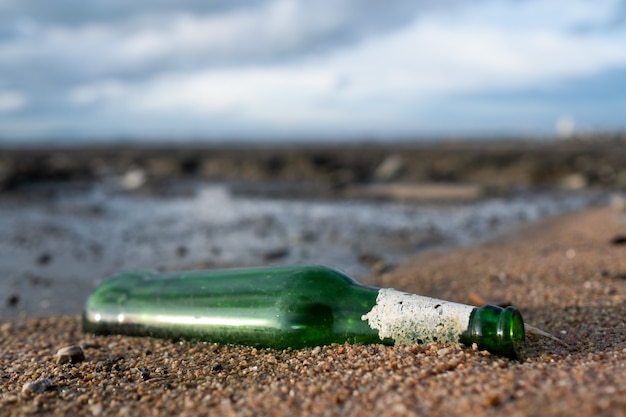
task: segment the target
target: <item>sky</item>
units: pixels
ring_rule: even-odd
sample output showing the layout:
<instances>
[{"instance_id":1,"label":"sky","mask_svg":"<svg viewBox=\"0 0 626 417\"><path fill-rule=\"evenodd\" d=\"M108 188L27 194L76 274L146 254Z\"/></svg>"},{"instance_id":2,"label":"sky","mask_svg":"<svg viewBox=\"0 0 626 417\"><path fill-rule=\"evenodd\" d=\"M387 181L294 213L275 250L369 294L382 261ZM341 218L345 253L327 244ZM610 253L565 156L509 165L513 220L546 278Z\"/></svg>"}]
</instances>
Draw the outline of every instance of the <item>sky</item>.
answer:
<instances>
[{"instance_id":1,"label":"sky","mask_svg":"<svg viewBox=\"0 0 626 417\"><path fill-rule=\"evenodd\" d=\"M0 141L60 141L73 140L210 141L387 140L497 136L554 137L582 132L626 130L626 0L399 0L391 1L369 0L148 0L56 0L52 3L33 0L0 0Z\"/></svg>"}]
</instances>

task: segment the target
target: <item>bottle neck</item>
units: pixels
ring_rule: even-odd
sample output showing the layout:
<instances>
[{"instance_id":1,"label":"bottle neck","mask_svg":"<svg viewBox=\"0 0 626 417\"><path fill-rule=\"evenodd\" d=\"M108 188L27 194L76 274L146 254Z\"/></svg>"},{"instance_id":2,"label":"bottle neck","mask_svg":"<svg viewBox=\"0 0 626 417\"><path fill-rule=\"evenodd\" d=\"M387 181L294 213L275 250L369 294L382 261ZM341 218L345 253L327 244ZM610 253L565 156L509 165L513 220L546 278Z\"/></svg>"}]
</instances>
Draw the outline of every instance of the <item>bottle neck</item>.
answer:
<instances>
[{"instance_id":1,"label":"bottle neck","mask_svg":"<svg viewBox=\"0 0 626 417\"><path fill-rule=\"evenodd\" d=\"M391 289L380 289L374 307L366 314L362 316L362 320L366 320L371 328L377 331L381 339L389 339L398 344L408 344L436 342L447 343L462 343L468 346L476 343L479 348L498 354L516 358L519 345L525 340L525 331L522 316L516 308L511 306L504 308L491 305L476 307L402 292Z\"/></svg>"},{"instance_id":2,"label":"bottle neck","mask_svg":"<svg viewBox=\"0 0 626 417\"><path fill-rule=\"evenodd\" d=\"M461 336L468 331L471 317L475 307L407 293L391 289L380 289L374 307L361 318L367 321L371 328L377 330L381 339L392 339L395 343L404 344L427 343L431 342L456 343L461 342Z\"/></svg>"}]
</instances>

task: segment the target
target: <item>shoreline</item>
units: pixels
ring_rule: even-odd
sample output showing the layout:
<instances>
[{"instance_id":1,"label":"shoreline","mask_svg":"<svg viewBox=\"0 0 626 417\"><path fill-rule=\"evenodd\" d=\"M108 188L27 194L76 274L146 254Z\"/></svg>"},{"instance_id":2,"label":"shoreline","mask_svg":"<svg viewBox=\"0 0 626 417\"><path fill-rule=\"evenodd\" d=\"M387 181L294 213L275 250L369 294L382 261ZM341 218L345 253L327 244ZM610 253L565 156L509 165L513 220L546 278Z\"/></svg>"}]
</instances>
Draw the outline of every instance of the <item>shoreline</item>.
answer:
<instances>
[{"instance_id":1,"label":"shoreline","mask_svg":"<svg viewBox=\"0 0 626 417\"><path fill-rule=\"evenodd\" d=\"M193 342L180 342L118 336L94 337L81 333L78 317L52 317L0 324L0 370L0 415L21 415L29 412L84 415L169 415L324 415L329 414L366 415L491 415L495 414L584 416L601 414L618 416L626 414L626 374L622 371L626 353L626 246L620 237L626 236L625 212L603 207L566 214L524 226L490 241L445 251L430 250L411 258L390 272L374 275L369 283L463 303L485 301L516 304L527 322L553 334L565 343L530 335L523 359L509 360L465 347L433 344L415 346L337 345L297 350L276 351ZM54 353L64 346L82 343L86 359L81 363L56 365ZM53 387L39 394L21 392L26 383L49 377Z\"/></svg>"},{"instance_id":2,"label":"shoreline","mask_svg":"<svg viewBox=\"0 0 626 417\"><path fill-rule=\"evenodd\" d=\"M527 140L484 140L435 142L281 144L204 144L169 145L155 144L121 144L57 147L0 147L0 193L18 193L32 184L59 181L71 186L90 181L140 172L146 181L142 191L162 192L172 180L228 181L249 184L268 182L315 185L317 192L325 196L340 197L353 186L390 183L413 184L445 184L480 186L482 191L494 194L506 193L511 189L536 187L575 189L590 187L605 189L623 189L626 185L626 170L623 165L626 155L626 136L539 141Z\"/></svg>"}]
</instances>

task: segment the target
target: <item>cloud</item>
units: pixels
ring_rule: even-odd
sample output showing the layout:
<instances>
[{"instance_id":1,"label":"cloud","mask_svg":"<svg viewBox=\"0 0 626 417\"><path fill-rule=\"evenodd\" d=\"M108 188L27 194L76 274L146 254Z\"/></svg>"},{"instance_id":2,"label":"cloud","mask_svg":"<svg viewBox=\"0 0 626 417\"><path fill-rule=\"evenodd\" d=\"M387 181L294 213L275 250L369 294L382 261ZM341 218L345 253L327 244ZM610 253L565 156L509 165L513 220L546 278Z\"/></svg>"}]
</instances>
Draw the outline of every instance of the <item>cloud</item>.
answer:
<instances>
[{"instance_id":1,"label":"cloud","mask_svg":"<svg viewBox=\"0 0 626 417\"><path fill-rule=\"evenodd\" d=\"M321 55L356 44L368 38L406 25L426 9L432 8L429 1L397 1L390 5L373 0L323 0L312 2L301 0L206 2L190 1L173 2L162 0L148 3L113 0L105 7L85 6L82 2L63 0L50 5L30 0L2 0L0 4L0 21L3 29L0 35L0 54L3 58L3 72L7 74L6 87L23 90L33 96L46 97L42 102L30 102L32 106L42 105L44 101L55 101L54 108L62 104L67 91L88 84L139 82L168 73L196 72L200 70L278 64L309 56ZM454 0L441 1L438 7L453 4Z\"/></svg>"},{"instance_id":2,"label":"cloud","mask_svg":"<svg viewBox=\"0 0 626 417\"><path fill-rule=\"evenodd\" d=\"M337 113L362 101L383 101L389 103L400 100L411 100L415 103L426 102L437 96L483 91L520 89L569 77L589 75L608 67L626 65L626 51L619 42L607 43L605 39L548 31L525 33L498 28L458 24L451 27L435 19L429 19L396 32L364 42L349 50L285 64L246 67L238 69L218 70L209 69L180 74L174 73L155 77L144 83L127 86L126 94L112 94L110 83L83 88L100 89L102 97L108 96L136 112L158 112L170 110L182 110L201 115L218 111L239 111L242 116L282 123L318 123L326 118L337 120ZM378 111L378 105L372 104L371 111Z\"/></svg>"},{"instance_id":3,"label":"cloud","mask_svg":"<svg viewBox=\"0 0 626 417\"><path fill-rule=\"evenodd\" d=\"M6 90L4 91L0 91L0 112L7 112L19 109L25 106L28 101L25 95L17 91Z\"/></svg>"},{"instance_id":4,"label":"cloud","mask_svg":"<svg viewBox=\"0 0 626 417\"><path fill-rule=\"evenodd\" d=\"M209 135L221 132L248 132L260 129L351 132L367 130L416 129L430 123L443 123L431 109L455 108L454 98L486 93L519 91L578 77L590 77L613 68L626 68L626 30L615 25L616 16L624 12L624 3L616 0L584 1L546 0L462 2L451 0L437 2L400 0L389 4L375 0L258 0L215 2L155 0L149 3L112 0L102 7L73 0L60 0L53 5L29 0L0 0L0 54L5 78L0 80L0 110L13 118L0 120L18 130L21 119L44 127L69 126L84 131L103 123L122 132L156 119L169 122L173 131L185 124ZM592 27L605 27L611 30L587 30Z\"/></svg>"},{"instance_id":5,"label":"cloud","mask_svg":"<svg viewBox=\"0 0 626 417\"><path fill-rule=\"evenodd\" d=\"M45 76L43 69L52 70L52 76L81 80L98 77L139 77L166 71L195 69L200 66L228 66L265 63L297 56L324 52L343 45L358 42L365 37L406 24L429 3L400 1L384 6L372 0L358 2L353 0L322 0L315 2L284 0L259 2L236 2L228 8L208 8L197 2L186 2L173 7L174 2L161 2L139 9L136 5L124 7L121 2L116 2L109 13L96 14L87 7L83 16L68 7L72 2L65 0L65 6L57 9L69 11L68 16L59 15L56 7L44 7L40 10L27 1L22 8L13 2L10 15L19 15L15 9L23 9L23 15L10 24L16 36L6 37L0 46L0 54L5 57L15 75L19 76L18 68L26 66L42 69L40 76Z\"/></svg>"},{"instance_id":6,"label":"cloud","mask_svg":"<svg viewBox=\"0 0 626 417\"><path fill-rule=\"evenodd\" d=\"M253 8L263 4L267 0L239 0L217 1L181 0L174 1L168 0L155 0L145 1L139 0L131 2L123 0L108 0L104 2L92 2L88 4L79 0L57 0L53 2L42 2L35 0L1 0L0 5L0 21L6 26L12 23L26 20L46 25L50 24L71 27L79 26L87 24L112 22L117 23L128 21L149 14L161 14L165 15L182 11L201 14L221 13L236 9L247 8Z\"/></svg>"},{"instance_id":7,"label":"cloud","mask_svg":"<svg viewBox=\"0 0 626 417\"><path fill-rule=\"evenodd\" d=\"M566 116L575 120L578 130L617 130L626 128L622 115L626 113L626 67L619 69L606 70L600 73L560 80L548 83L539 83L529 88L519 89L502 89L498 91L481 91L455 96L454 106L448 105L448 110L454 113L460 118L463 113L468 114L466 109L471 108L474 119L481 121L496 115L503 120L515 118L521 127L534 125L536 130L538 119L548 128L561 117Z\"/></svg>"}]
</instances>

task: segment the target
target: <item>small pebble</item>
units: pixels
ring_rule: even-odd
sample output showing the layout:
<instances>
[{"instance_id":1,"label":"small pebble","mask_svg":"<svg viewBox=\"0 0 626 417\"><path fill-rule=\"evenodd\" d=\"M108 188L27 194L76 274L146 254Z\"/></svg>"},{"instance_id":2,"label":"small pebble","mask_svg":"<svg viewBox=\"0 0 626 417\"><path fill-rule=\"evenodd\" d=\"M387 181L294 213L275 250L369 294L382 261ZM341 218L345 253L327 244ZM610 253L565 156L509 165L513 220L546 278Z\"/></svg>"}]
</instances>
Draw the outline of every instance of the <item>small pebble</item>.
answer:
<instances>
[{"instance_id":1,"label":"small pebble","mask_svg":"<svg viewBox=\"0 0 626 417\"><path fill-rule=\"evenodd\" d=\"M6 305L9 307L16 307L18 304L20 300L20 299L19 295L15 294L11 294L6 300Z\"/></svg>"},{"instance_id":2,"label":"small pebble","mask_svg":"<svg viewBox=\"0 0 626 417\"><path fill-rule=\"evenodd\" d=\"M36 260L36 263L43 266L49 264L52 260L52 255L48 253L43 253L39 255Z\"/></svg>"},{"instance_id":3,"label":"small pebble","mask_svg":"<svg viewBox=\"0 0 626 417\"><path fill-rule=\"evenodd\" d=\"M611 240L611 244L614 245L626 245L626 235L615 235Z\"/></svg>"},{"instance_id":4,"label":"small pebble","mask_svg":"<svg viewBox=\"0 0 626 417\"><path fill-rule=\"evenodd\" d=\"M437 355L440 357L442 357L448 355L451 351L451 349L447 347L446 348L442 348L437 351Z\"/></svg>"},{"instance_id":5,"label":"small pebble","mask_svg":"<svg viewBox=\"0 0 626 417\"><path fill-rule=\"evenodd\" d=\"M183 258L184 256L185 258L188 253L188 249L186 246L180 245L176 250L176 252L177 256Z\"/></svg>"},{"instance_id":6,"label":"small pebble","mask_svg":"<svg viewBox=\"0 0 626 417\"><path fill-rule=\"evenodd\" d=\"M70 345L62 348L58 350L56 354L57 360L57 364L73 363L77 363L82 362L85 358L84 353L81 347L77 345Z\"/></svg>"},{"instance_id":7,"label":"small pebble","mask_svg":"<svg viewBox=\"0 0 626 417\"><path fill-rule=\"evenodd\" d=\"M31 394L42 393L54 387L53 381L49 378L45 378L29 382L25 384L22 388L22 393Z\"/></svg>"},{"instance_id":8,"label":"small pebble","mask_svg":"<svg viewBox=\"0 0 626 417\"><path fill-rule=\"evenodd\" d=\"M141 376L144 381L145 381L149 380L151 377L150 371L147 369L143 367L139 367L135 369L137 370L137 371Z\"/></svg>"},{"instance_id":9,"label":"small pebble","mask_svg":"<svg viewBox=\"0 0 626 417\"><path fill-rule=\"evenodd\" d=\"M263 260L267 262L274 261L285 258L285 257L289 255L289 249L285 247L282 247L278 248L266 251L262 256Z\"/></svg>"},{"instance_id":10,"label":"small pebble","mask_svg":"<svg viewBox=\"0 0 626 417\"><path fill-rule=\"evenodd\" d=\"M103 405L101 403L97 403L90 406L89 407L90 412L95 416L98 416L102 414L103 409Z\"/></svg>"},{"instance_id":11,"label":"small pebble","mask_svg":"<svg viewBox=\"0 0 626 417\"><path fill-rule=\"evenodd\" d=\"M131 169L124 174L120 179L119 185L125 190L130 191L135 190L141 187L145 184L147 180L147 176L145 171L141 169Z\"/></svg>"}]
</instances>

